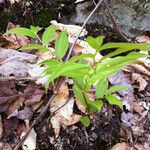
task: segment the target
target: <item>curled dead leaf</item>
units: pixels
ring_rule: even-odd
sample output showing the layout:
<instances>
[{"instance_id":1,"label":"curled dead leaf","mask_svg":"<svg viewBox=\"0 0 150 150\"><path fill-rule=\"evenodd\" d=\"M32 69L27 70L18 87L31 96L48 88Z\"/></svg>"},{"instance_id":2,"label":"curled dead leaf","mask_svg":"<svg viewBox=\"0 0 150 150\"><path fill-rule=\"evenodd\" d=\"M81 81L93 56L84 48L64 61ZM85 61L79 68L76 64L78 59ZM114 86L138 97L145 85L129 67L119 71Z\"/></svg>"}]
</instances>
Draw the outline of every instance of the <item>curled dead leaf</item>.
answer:
<instances>
[{"instance_id":1,"label":"curled dead leaf","mask_svg":"<svg viewBox=\"0 0 150 150\"><path fill-rule=\"evenodd\" d=\"M148 84L148 82L140 75L142 74L134 73L132 75L132 80L138 82L139 84L139 91L143 91Z\"/></svg>"},{"instance_id":2,"label":"curled dead leaf","mask_svg":"<svg viewBox=\"0 0 150 150\"><path fill-rule=\"evenodd\" d=\"M71 125L78 122L79 121L81 116L76 114L73 114L74 98L70 98L69 100L69 91L68 86L65 82L65 80L61 85L59 90L58 91L58 92L50 106L50 111L55 114L54 115L51 119L51 123L54 129L54 130L56 137L58 137L60 132L60 129L62 125Z\"/></svg>"},{"instance_id":3,"label":"curled dead leaf","mask_svg":"<svg viewBox=\"0 0 150 150\"><path fill-rule=\"evenodd\" d=\"M122 143L118 143L111 148L110 150L128 150L128 146L129 147L127 143L123 142Z\"/></svg>"}]
</instances>

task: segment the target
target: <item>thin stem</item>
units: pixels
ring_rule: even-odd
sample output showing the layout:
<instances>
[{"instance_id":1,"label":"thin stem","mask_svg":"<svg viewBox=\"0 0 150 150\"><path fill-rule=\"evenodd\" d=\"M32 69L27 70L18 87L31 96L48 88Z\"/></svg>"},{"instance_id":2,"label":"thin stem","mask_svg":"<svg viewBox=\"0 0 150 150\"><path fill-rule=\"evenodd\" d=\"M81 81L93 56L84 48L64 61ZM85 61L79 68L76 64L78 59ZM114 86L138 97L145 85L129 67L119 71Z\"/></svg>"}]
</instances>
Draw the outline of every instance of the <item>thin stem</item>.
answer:
<instances>
[{"instance_id":1,"label":"thin stem","mask_svg":"<svg viewBox=\"0 0 150 150\"><path fill-rule=\"evenodd\" d=\"M95 12L98 8L102 2L104 0L99 0L99 1L93 10L87 18L83 24L79 33L78 34L78 35L75 40L72 46L69 51L67 56L65 60L68 60L70 58L71 54L75 47L78 39L84 28L90 18Z\"/></svg>"}]
</instances>

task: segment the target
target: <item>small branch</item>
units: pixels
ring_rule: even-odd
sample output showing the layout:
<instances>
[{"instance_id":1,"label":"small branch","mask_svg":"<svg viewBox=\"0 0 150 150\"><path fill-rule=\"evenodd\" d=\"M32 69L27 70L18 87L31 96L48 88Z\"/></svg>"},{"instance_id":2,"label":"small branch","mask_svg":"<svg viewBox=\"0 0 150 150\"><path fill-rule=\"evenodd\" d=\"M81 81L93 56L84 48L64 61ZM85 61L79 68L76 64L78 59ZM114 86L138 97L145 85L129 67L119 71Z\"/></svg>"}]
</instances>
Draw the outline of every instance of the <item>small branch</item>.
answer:
<instances>
[{"instance_id":1,"label":"small branch","mask_svg":"<svg viewBox=\"0 0 150 150\"><path fill-rule=\"evenodd\" d=\"M108 13L112 22L114 27L116 31L125 42L129 42L129 41L126 36L122 33L117 23L116 24L116 20L111 10L108 5L107 0L103 0L103 2L105 5L108 11Z\"/></svg>"},{"instance_id":2,"label":"small branch","mask_svg":"<svg viewBox=\"0 0 150 150\"><path fill-rule=\"evenodd\" d=\"M71 54L75 47L78 39L80 35L82 32L82 31L87 23L87 22L90 18L95 12L98 8L102 2L104 0L99 0L99 1L93 10L87 18L83 24L79 33L78 34L78 35L75 40L69 51L67 56L66 59L67 60L70 58Z\"/></svg>"}]
</instances>

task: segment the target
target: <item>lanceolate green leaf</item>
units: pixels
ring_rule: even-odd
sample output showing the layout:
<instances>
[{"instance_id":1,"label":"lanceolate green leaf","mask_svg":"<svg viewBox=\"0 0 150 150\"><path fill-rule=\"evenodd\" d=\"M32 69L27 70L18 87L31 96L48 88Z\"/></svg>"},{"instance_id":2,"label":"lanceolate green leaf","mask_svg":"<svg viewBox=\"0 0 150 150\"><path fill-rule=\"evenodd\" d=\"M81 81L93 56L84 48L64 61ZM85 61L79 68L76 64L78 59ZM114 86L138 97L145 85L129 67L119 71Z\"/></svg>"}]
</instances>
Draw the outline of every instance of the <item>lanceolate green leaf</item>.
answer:
<instances>
[{"instance_id":1,"label":"lanceolate green leaf","mask_svg":"<svg viewBox=\"0 0 150 150\"><path fill-rule=\"evenodd\" d=\"M46 47L50 44L48 43L51 42L51 41L54 36L56 29L57 28L53 25L52 25L47 28L46 29L43 34L42 38L42 42Z\"/></svg>"},{"instance_id":2,"label":"lanceolate green leaf","mask_svg":"<svg viewBox=\"0 0 150 150\"><path fill-rule=\"evenodd\" d=\"M149 57L150 55L146 55L141 53L133 52L132 52L126 56L122 57L124 56L120 56L113 58L110 59L98 64L97 67L96 72L97 72L111 68L115 66L123 64L121 65L125 66L127 64L132 63L130 62L135 62L138 58L147 57Z\"/></svg>"},{"instance_id":3,"label":"lanceolate green leaf","mask_svg":"<svg viewBox=\"0 0 150 150\"><path fill-rule=\"evenodd\" d=\"M60 63L62 63L58 60L45 60L41 62L40 61L39 65L46 65L51 67L59 64Z\"/></svg>"},{"instance_id":4,"label":"lanceolate green leaf","mask_svg":"<svg viewBox=\"0 0 150 150\"><path fill-rule=\"evenodd\" d=\"M129 49L128 47L122 48L124 47L120 48L119 48L113 52L110 53L106 55L101 59L100 59L99 63L100 62L106 59L107 58L109 58L115 56L124 52L126 52L132 50L132 48Z\"/></svg>"},{"instance_id":5,"label":"lanceolate green leaf","mask_svg":"<svg viewBox=\"0 0 150 150\"><path fill-rule=\"evenodd\" d=\"M80 101L83 106L87 107L86 98L84 95L84 94L81 89L79 89L77 85L74 85L73 87L73 91L76 98L76 99Z\"/></svg>"},{"instance_id":6,"label":"lanceolate green leaf","mask_svg":"<svg viewBox=\"0 0 150 150\"><path fill-rule=\"evenodd\" d=\"M107 95L113 94L113 93L129 88L125 86L113 86L107 90Z\"/></svg>"},{"instance_id":7,"label":"lanceolate green leaf","mask_svg":"<svg viewBox=\"0 0 150 150\"><path fill-rule=\"evenodd\" d=\"M77 84L78 87L80 87L80 89L84 89L86 85L85 86L84 78L75 78L73 81L74 84Z\"/></svg>"},{"instance_id":8,"label":"lanceolate green leaf","mask_svg":"<svg viewBox=\"0 0 150 150\"><path fill-rule=\"evenodd\" d=\"M54 69L53 71L50 78L49 79L49 83L56 79L57 78L61 76L67 75L67 73L74 71L79 71L83 69L90 69L87 65L83 64L74 64L76 63L72 64L69 64L65 63L67 64L63 64L59 65L56 69L54 66L53 70ZM46 71L45 69L44 74L47 75L49 74L48 70L49 71L49 69L47 70ZM52 71L51 68L50 69L50 71Z\"/></svg>"},{"instance_id":9,"label":"lanceolate green leaf","mask_svg":"<svg viewBox=\"0 0 150 150\"><path fill-rule=\"evenodd\" d=\"M32 30L26 28L20 27L18 27L7 31L5 34L5 35L10 34L18 34L19 35L26 36L34 38L38 38L37 34L32 31Z\"/></svg>"},{"instance_id":10,"label":"lanceolate green leaf","mask_svg":"<svg viewBox=\"0 0 150 150\"><path fill-rule=\"evenodd\" d=\"M89 58L94 58L94 55L92 54L81 54L83 55L75 56L69 59L69 62L74 62L78 61L82 59Z\"/></svg>"},{"instance_id":11,"label":"lanceolate green leaf","mask_svg":"<svg viewBox=\"0 0 150 150\"><path fill-rule=\"evenodd\" d=\"M34 49L39 50L46 52L49 52L49 49L41 45L37 44L28 44L30 45L26 45L20 48L20 50L36 50Z\"/></svg>"},{"instance_id":12,"label":"lanceolate green leaf","mask_svg":"<svg viewBox=\"0 0 150 150\"><path fill-rule=\"evenodd\" d=\"M32 26L31 24L30 29L35 33L37 33L40 29L40 27L38 26Z\"/></svg>"},{"instance_id":13,"label":"lanceolate green leaf","mask_svg":"<svg viewBox=\"0 0 150 150\"><path fill-rule=\"evenodd\" d=\"M107 91L108 87L108 80L106 79L103 79L99 80L99 81L96 85L96 97L99 98L103 98Z\"/></svg>"},{"instance_id":14,"label":"lanceolate green leaf","mask_svg":"<svg viewBox=\"0 0 150 150\"><path fill-rule=\"evenodd\" d=\"M89 69L89 67L87 65L83 64L65 64L64 67L60 68L54 72L52 76L55 78L59 77L60 76L65 73L73 71L78 71L84 69Z\"/></svg>"},{"instance_id":15,"label":"lanceolate green leaf","mask_svg":"<svg viewBox=\"0 0 150 150\"><path fill-rule=\"evenodd\" d=\"M80 120L83 125L87 127L90 125L90 118L89 120L88 116L82 116Z\"/></svg>"},{"instance_id":16,"label":"lanceolate green leaf","mask_svg":"<svg viewBox=\"0 0 150 150\"><path fill-rule=\"evenodd\" d=\"M89 100L90 103L89 104L90 109L89 107L90 111L89 109L90 112L88 113L92 113L98 110L99 111L100 111L103 105L103 102L101 100L97 100L93 101Z\"/></svg>"},{"instance_id":17,"label":"lanceolate green leaf","mask_svg":"<svg viewBox=\"0 0 150 150\"><path fill-rule=\"evenodd\" d=\"M63 58L65 55L68 49L69 45L67 33L66 31L62 31L59 35L57 39L56 38L55 46L55 50L56 54L58 57L59 58Z\"/></svg>"},{"instance_id":18,"label":"lanceolate green leaf","mask_svg":"<svg viewBox=\"0 0 150 150\"><path fill-rule=\"evenodd\" d=\"M121 70L121 68L122 70L124 66L120 65L117 66L111 69L105 70L107 71L97 73L93 75L92 76L91 78L87 79L87 84L92 85L93 84L98 80L100 80L106 78L111 75Z\"/></svg>"},{"instance_id":19,"label":"lanceolate green leaf","mask_svg":"<svg viewBox=\"0 0 150 150\"><path fill-rule=\"evenodd\" d=\"M128 49L139 49L145 51L149 51L150 47L150 44L145 44L141 43L143 44L135 43L109 43L105 44L100 47L100 51L107 49L118 48L125 48L126 47Z\"/></svg>"},{"instance_id":20,"label":"lanceolate green leaf","mask_svg":"<svg viewBox=\"0 0 150 150\"><path fill-rule=\"evenodd\" d=\"M83 78L89 73L89 69L81 69L83 70L73 71L67 72L62 74L62 76L66 77L77 78Z\"/></svg>"},{"instance_id":21,"label":"lanceolate green leaf","mask_svg":"<svg viewBox=\"0 0 150 150\"><path fill-rule=\"evenodd\" d=\"M107 100L110 104L119 106L122 110L123 108L123 106L120 100L114 96L113 95L110 95L106 96L106 98Z\"/></svg>"},{"instance_id":22,"label":"lanceolate green leaf","mask_svg":"<svg viewBox=\"0 0 150 150\"><path fill-rule=\"evenodd\" d=\"M86 42L93 48L97 50L95 51L99 51L101 45L102 45L104 37L102 36L100 36L96 38L94 38L90 36L89 35L86 39Z\"/></svg>"}]
</instances>

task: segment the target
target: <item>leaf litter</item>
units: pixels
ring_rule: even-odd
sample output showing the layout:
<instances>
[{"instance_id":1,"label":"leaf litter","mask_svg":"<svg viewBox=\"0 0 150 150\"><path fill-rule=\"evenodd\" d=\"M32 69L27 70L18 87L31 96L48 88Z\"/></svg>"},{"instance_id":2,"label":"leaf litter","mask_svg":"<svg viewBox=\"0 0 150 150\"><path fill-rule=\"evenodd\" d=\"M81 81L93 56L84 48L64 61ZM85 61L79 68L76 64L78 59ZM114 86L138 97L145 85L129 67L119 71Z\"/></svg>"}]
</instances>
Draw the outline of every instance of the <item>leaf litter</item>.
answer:
<instances>
[{"instance_id":1,"label":"leaf litter","mask_svg":"<svg viewBox=\"0 0 150 150\"><path fill-rule=\"evenodd\" d=\"M76 138L82 140L76 144L82 149L88 146L85 141L87 141L94 146L94 141L99 139L107 143L109 138L117 138L118 143L113 141L116 145L112 147L115 144L109 146L112 150L132 148L134 147L139 150L143 148L148 149L150 136L148 133L150 123L148 115L149 109L149 100L144 99L147 93L146 88L149 84L148 78L146 78L149 73L149 67L147 62L141 61L141 64L135 64L141 66L145 69L139 69L139 67L132 65L124 71L122 71L110 77L109 81L111 85L116 85L127 86L128 89L119 91L117 94L125 106L125 111L122 113L115 108L109 109L108 105L104 105L101 112L95 113L90 117L92 120L92 127L87 130L84 126L78 125L81 115L79 113L73 112L77 110L86 111L81 107L73 97L70 97L69 90L69 86L66 81L62 84L60 89L50 107L49 111L52 116L49 123L49 126L53 127L55 135L47 133L50 138L54 138L52 146L53 147L57 148L60 142L63 145L67 143L66 140L70 142ZM38 111L43 107L45 100L45 92L43 87L42 87L47 80L47 78L41 78L42 72L45 68L37 66L36 63L46 59L54 59L55 57L52 52L48 54L40 52L33 54L26 53L13 50L27 44L31 41L26 37L11 35L4 39L3 47L0 48L0 72L1 76L8 77L12 75L18 77L18 76L29 77L36 77L37 81L21 81L17 82L13 81L0 81L1 86L0 89L0 111L6 115L1 117L1 136L8 137L12 136L15 140L19 140L17 134L20 136L27 129L28 123L25 121L30 121ZM53 21L52 24L55 24L59 31L66 29L69 35L69 42L72 44L77 34L81 27L72 25L65 25ZM90 53L94 54L95 50L82 40L78 40L74 53L76 55ZM23 146L23 149L35 149L35 145L39 140L36 141L36 132L33 128L33 133L29 135L26 142ZM148 38L147 37L141 37L141 39L136 39L140 42L147 42ZM145 140L144 141L139 138L134 145L131 141L138 136ZM127 142L129 138L133 147L124 142L120 139L122 139ZM124 133L121 138L116 136L122 130ZM86 35L88 31L83 30L82 36ZM98 61L102 56L99 53L96 60ZM6 147L10 147L9 141L7 141L5 145ZM8 28L13 28L14 24L9 24ZM61 130L67 134L62 136ZM37 131L42 127L36 126ZM118 129L111 126L114 124ZM131 133L131 136L128 135L130 129ZM91 59L87 60L92 64ZM119 119L116 124L115 119ZM44 123L43 127L47 128ZM109 134L106 130L110 130ZM3 147L4 143L0 143ZM39 135L43 133L38 132ZM116 116L119 114L121 117ZM146 41L142 39L146 38ZM32 145L32 148L28 148ZM18 92L18 87L20 88ZM66 127L71 125L71 127Z\"/></svg>"}]
</instances>

